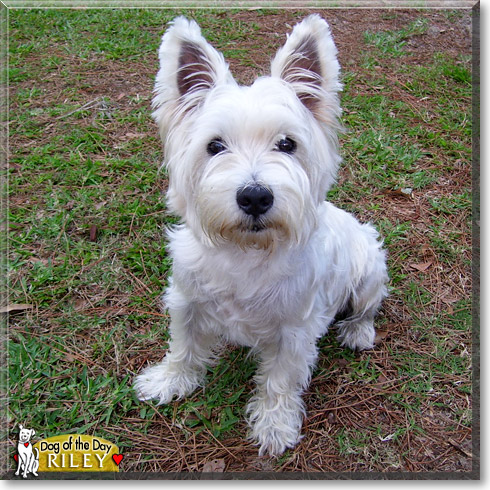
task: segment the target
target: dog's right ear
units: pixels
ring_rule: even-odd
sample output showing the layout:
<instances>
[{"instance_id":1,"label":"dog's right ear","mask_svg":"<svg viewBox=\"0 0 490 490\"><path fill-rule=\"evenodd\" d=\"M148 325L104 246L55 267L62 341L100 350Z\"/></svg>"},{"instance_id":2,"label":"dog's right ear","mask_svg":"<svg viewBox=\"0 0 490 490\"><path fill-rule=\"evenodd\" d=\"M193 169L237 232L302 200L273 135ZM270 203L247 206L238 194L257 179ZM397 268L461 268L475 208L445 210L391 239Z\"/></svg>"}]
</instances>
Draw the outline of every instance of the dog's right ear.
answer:
<instances>
[{"instance_id":1,"label":"dog's right ear","mask_svg":"<svg viewBox=\"0 0 490 490\"><path fill-rule=\"evenodd\" d=\"M23 428L23 425L19 424L19 430L23 430L24 426Z\"/></svg>"},{"instance_id":2,"label":"dog's right ear","mask_svg":"<svg viewBox=\"0 0 490 490\"><path fill-rule=\"evenodd\" d=\"M217 51L205 40L197 23L182 17L177 17L163 36L159 52L160 65L155 84L153 103L153 116L159 125L162 135L166 133L168 121L189 112L199 105L214 86L224 83L235 83L230 73L222 54Z\"/></svg>"}]
</instances>

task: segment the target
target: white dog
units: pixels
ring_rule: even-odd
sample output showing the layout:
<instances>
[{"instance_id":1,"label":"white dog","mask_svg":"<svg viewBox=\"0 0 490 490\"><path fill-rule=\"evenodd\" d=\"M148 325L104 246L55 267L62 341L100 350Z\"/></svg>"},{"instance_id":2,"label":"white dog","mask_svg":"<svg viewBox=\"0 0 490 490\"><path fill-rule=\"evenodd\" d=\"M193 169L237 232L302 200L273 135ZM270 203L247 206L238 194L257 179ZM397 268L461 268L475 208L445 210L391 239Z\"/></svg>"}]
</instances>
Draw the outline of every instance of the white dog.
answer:
<instances>
[{"instance_id":1,"label":"white dog","mask_svg":"<svg viewBox=\"0 0 490 490\"><path fill-rule=\"evenodd\" d=\"M23 478L27 478L27 474L31 472L34 476L38 476L37 471L39 467L39 452L37 448L34 448L36 452L36 456L30 441L35 434L35 429L26 429L21 425L19 423L19 427L18 458L18 465L15 475L18 476L22 470L22 474Z\"/></svg>"},{"instance_id":2,"label":"white dog","mask_svg":"<svg viewBox=\"0 0 490 490\"><path fill-rule=\"evenodd\" d=\"M202 385L207 365L221 340L251 347L261 361L255 379L257 387L247 407L252 439L260 445L259 454L277 455L298 443L305 410L301 395L308 385L318 354L316 343L335 319L344 318L336 324L342 344L354 349L372 349L375 333L372 320L387 293L385 256L375 230L325 201L326 193L334 182L340 160L337 136L339 125L339 64L328 24L315 14L298 24L271 63L271 76L258 78L249 88L236 84L223 57L205 41L196 22L178 17L163 37L159 54L161 66L156 78L153 115L158 124L169 175L168 208L183 221L169 233L174 272L164 299L171 316L169 351L161 363L147 369L135 379L135 389L140 400L156 399L161 405L185 396Z\"/></svg>"}]
</instances>

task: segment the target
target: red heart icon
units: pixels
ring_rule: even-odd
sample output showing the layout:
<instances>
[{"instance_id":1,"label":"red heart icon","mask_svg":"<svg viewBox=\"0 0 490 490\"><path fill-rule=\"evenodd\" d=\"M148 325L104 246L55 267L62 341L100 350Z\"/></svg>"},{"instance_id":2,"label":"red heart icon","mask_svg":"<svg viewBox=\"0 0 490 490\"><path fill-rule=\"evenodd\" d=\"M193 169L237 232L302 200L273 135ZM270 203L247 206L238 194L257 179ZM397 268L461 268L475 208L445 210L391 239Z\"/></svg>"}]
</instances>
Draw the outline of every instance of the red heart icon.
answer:
<instances>
[{"instance_id":1,"label":"red heart icon","mask_svg":"<svg viewBox=\"0 0 490 490\"><path fill-rule=\"evenodd\" d=\"M27 443L24 443L25 448L26 447L30 446L29 445L28 441Z\"/></svg>"},{"instance_id":2,"label":"red heart icon","mask_svg":"<svg viewBox=\"0 0 490 490\"><path fill-rule=\"evenodd\" d=\"M123 458L123 455L121 454L115 454L111 456L113 457L112 458L117 465L119 466L119 465Z\"/></svg>"},{"instance_id":3,"label":"red heart icon","mask_svg":"<svg viewBox=\"0 0 490 490\"><path fill-rule=\"evenodd\" d=\"M18 459L18 454L14 454L14 458L17 463L18 461L19 457Z\"/></svg>"}]
</instances>

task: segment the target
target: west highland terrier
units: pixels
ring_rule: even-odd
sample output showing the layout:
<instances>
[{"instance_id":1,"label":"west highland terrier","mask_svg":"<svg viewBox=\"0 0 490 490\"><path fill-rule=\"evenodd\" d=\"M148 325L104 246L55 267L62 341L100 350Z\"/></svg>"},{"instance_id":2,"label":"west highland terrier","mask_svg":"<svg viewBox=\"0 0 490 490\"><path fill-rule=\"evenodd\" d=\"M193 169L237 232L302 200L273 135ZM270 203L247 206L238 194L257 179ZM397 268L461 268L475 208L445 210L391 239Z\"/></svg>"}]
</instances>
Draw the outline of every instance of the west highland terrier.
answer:
<instances>
[{"instance_id":1,"label":"west highland terrier","mask_svg":"<svg viewBox=\"0 0 490 490\"><path fill-rule=\"evenodd\" d=\"M164 145L165 163L170 178L167 199L169 210L181 218L182 224L169 231L169 249L173 262L173 275L163 300L171 315L169 351L161 363L147 369L135 379L135 389L140 400L156 399L160 405L185 396L203 384L207 365L212 361L218 345L223 341L250 347L259 360L255 391L246 409L251 439L260 445L259 454L278 455L299 443L305 408L301 395L308 385L318 354L317 341L335 320L341 344L357 350L372 348L375 336L374 317L387 291L385 255L375 229L325 201L326 193L334 182L340 160L337 135L341 111L337 92L341 91L337 53L328 24L317 15L311 15L295 27L271 63L271 76L260 77L250 86L241 86L234 80L222 55L203 39L198 24L179 16L164 35L159 53L160 68L156 78L153 112Z\"/></svg>"}]
</instances>

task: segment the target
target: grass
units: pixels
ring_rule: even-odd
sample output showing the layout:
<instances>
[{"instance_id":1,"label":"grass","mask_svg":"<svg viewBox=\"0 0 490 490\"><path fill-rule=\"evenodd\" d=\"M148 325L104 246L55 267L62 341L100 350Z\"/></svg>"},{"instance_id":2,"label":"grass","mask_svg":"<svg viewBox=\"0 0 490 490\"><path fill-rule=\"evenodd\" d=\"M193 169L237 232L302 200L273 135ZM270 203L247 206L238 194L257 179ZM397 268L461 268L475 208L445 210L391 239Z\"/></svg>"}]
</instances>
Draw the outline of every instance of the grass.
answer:
<instances>
[{"instance_id":1,"label":"grass","mask_svg":"<svg viewBox=\"0 0 490 490\"><path fill-rule=\"evenodd\" d=\"M364 40L366 44L371 46L375 49L373 54L377 51L382 55L387 55L391 58L403 57L406 53L405 48L408 40L414 36L420 36L426 32L428 23L428 19L423 18L419 18L410 23L403 29L394 31L375 31L377 32L367 31L364 34Z\"/></svg>"},{"instance_id":2,"label":"grass","mask_svg":"<svg viewBox=\"0 0 490 490\"><path fill-rule=\"evenodd\" d=\"M337 184L327 198L377 226L388 250L392 292L377 323L381 338L375 350L355 355L338 344L333 331L320 341L321 356L306 398L308 413L302 444L279 459L266 462L256 459L256 449L245 442L244 407L254 386L251 379L256 367L245 349L225 350L223 359L208 370L208 385L185 400L160 407L137 401L131 387L132 378L146 365L162 358L168 340L166 315L159 310L159 297L168 280L171 264L165 253L164 227L177 221L165 213L165 172L159 172L161 149L150 113L151 91L156 68L156 54L163 28L177 11L132 9L96 10L11 10L9 20L10 147L9 198L9 304L31 304L29 311L13 313L9 319L9 401L7 417L10 430L19 422L34 428L41 437L73 432L94 434L114 442L125 455L124 470L149 471L197 470L209 459L224 458L228 470L315 471L466 471L472 465L463 457L471 440L471 83L470 56L465 52L423 50L424 62L414 63L410 40L422 39L432 21L417 10L400 20L396 11L378 14L394 28L374 30L371 24L355 35L360 63L352 63L344 74L342 151L344 159ZM205 34L246 80L264 69L261 53L271 54L282 42L262 25L284 26L295 22L299 14L291 11L194 11L188 13L200 22ZM441 24L454 22L462 15L434 14ZM1 437L16 440L16 430ZM339 51L342 57L342 32L338 33Z\"/></svg>"}]
</instances>

